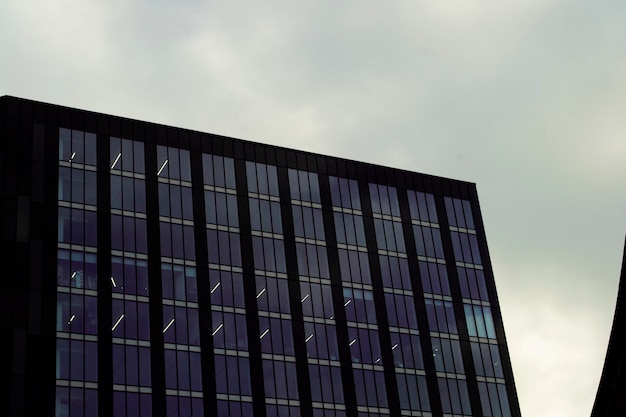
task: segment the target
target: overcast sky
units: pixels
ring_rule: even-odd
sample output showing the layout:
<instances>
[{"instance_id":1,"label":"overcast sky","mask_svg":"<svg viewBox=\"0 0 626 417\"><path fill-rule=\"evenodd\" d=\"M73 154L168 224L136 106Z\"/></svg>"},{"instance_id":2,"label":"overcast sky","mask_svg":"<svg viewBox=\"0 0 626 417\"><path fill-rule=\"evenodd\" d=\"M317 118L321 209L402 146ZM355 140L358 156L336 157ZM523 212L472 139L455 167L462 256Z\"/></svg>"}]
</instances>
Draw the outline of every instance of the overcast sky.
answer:
<instances>
[{"instance_id":1,"label":"overcast sky","mask_svg":"<svg viewBox=\"0 0 626 417\"><path fill-rule=\"evenodd\" d=\"M626 225L626 11L625 1L535 0L499 2L475 0L369 1L146 1L42 1L2 0L0 4L0 96L5 94L396 167L477 183L522 413L527 417L589 417L604 359L615 303Z\"/></svg>"}]
</instances>

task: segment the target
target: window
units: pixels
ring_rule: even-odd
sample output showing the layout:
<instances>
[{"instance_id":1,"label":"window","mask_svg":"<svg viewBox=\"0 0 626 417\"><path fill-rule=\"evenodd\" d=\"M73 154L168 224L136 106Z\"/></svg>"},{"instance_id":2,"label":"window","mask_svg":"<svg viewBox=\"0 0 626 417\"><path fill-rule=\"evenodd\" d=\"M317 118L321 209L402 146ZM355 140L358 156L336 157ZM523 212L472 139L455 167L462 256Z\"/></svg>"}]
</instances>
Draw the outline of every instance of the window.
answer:
<instances>
[{"instance_id":1,"label":"window","mask_svg":"<svg viewBox=\"0 0 626 417\"><path fill-rule=\"evenodd\" d=\"M378 335L378 331L374 330L352 327L348 327L348 332L349 344L351 354L352 362L359 363L377 365L382 365L381 353Z\"/></svg>"},{"instance_id":2,"label":"window","mask_svg":"<svg viewBox=\"0 0 626 417\"><path fill-rule=\"evenodd\" d=\"M394 364L396 368L424 369L423 357L420 343L420 339L418 335L412 334L394 332L390 332L391 344L391 348L394 360Z\"/></svg>"},{"instance_id":3,"label":"window","mask_svg":"<svg viewBox=\"0 0 626 417\"><path fill-rule=\"evenodd\" d=\"M481 259L477 236L473 234L450 231L451 235L454 253L456 261L480 265L482 264Z\"/></svg>"},{"instance_id":4,"label":"window","mask_svg":"<svg viewBox=\"0 0 626 417\"><path fill-rule=\"evenodd\" d=\"M400 217L400 209L396 188L375 184L369 184L370 193L370 197L372 205L372 212L391 216Z\"/></svg>"},{"instance_id":5,"label":"window","mask_svg":"<svg viewBox=\"0 0 626 417\"><path fill-rule=\"evenodd\" d=\"M347 288L343 288L344 304L347 320L355 322L376 324L376 314L372 291L366 290Z\"/></svg>"},{"instance_id":6,"label":"window","mask_svg":"<svg viewBox=\"0 0 626 417\"><path fill-rule=\"evenodd\" d=\"M256 194L279 197L277 170L276 167L259 163L255 163L247 161L246 165L248 192Z\"/></svg>"},{"instance_id":7,"label":"window","mask_svg":"<svg viewBox=\"0 0 626 417\"><path fill-rule=\"evenodd\" d=\"M436 371L450 373L464 374L464 370L460 344L460 341L454 339L440 338L433 337L431 339L433 355Z\"/></svg>"},{"instance_id":8,"label":"window","mask_svg":"<svg viewBox=\"0 0 626 417\"><path fill-rule=\"evenodd\" d=\"M385 293L385 301L388 315L389 325L393 327L417 329L417 321L415 307L413 297L404 295L389 293Z\"/></svg>"},{"instance_id":9,"label":"window","mask_svg":"<svg viewBox=\"0 0 626 417\"><path fill-rule=\"evenodd\" d=\"M213 155L204 154L202 155L203 167L203 174L204 184L222 188L226 188L234 190L236 188L234 162L232 158Z\"/></svg>"},{"instance_id":10,"label":"window","mask_svg":"<svg viewBox=\"0 0 626 417\"><path fill-rule=\"evenodd\" d=\"M284 245L282 240L276 239L253 236L252 240L255 269L274 272L286 273L286 263L284 251Z\"/></svg>"},{"instance_id":11,"label":"window","mask_svg":"<svg viewBox=\"0 0 626 417\"><path fill-rule=\"evenodd\" d=\"M380 255L379 259L383 284L384 287L411 291L412 289L408 264L407 259L393 256Z\"/></svg>"},{"instance_id":12,"label":"window","mask_svg":"<svg viewBox=\"0 0 626 417\"><path fill-rule=\"evenodd\" d=\"M348 283L371 284L371 279L368 256L367 252L339 249L338 251L340 262L341 281Z\"/></svg>"},{"instance_id":13,"label":"window","mask_svg":"<svg viewBox=\"0 0 626 417\"><path fill-rule=\"evenodd\" d=\"M398 373L396 376L398 388L398 392L400 403L400 408L404 410L421 411L427 412L430 411L430 406L426 382L426 378L423 376L408 374L402 374Z\"/></svg>"},{"instance_id":14,"label":"window","mask_svg":"<svg viewBox=\"0 0 626 417\"><path fill-rule=\"evenodd\" d=\"M463 200L455 198L445 197L445 203L449 226L467 229L475 229L473 217L470 202L467 200Z\"/></svg>"},{"instance_id":15,"label":"window","mask_svg":"<svg viewBox=\"0 0 626 417\"><path fill-rule=\"evenodd\" d=\"M437 294L449 296L451 295L448 276L446 266L445 264L441 264L429 262L419 262L420 273L423 289L425 293Z\"/></svg>"},{"instance_id":16,"label":"window","mask_svg":"<svg viewBox=\"0 0 626 417\"><path fill-rule=\"evenodd\" d=\"M339 357L335 326L317 323L305 322L304 325L305 341L308 357L312 358L332 360L335 361L339 360Z\"/></svg>"},{"instance_id":17,"label":"window","mask_svg":"<svg viewBox=\"0 0 626 417\"><path fill-rule=\"evenodd\" d=\"M359 190L357 181L344 178L331 177L329 179L332 205L336 207L341 207L356 210L361 210Z\"/></svg>"},{"instance_id":18,"label":"window","mask_svg":"<svg viewBox=\"0 0 626 417\"><path fill-rule=\"evenodd\" d=\"M298 271L300 276L320 278L330 278L326 248L327 247L310 244L296 243L296 251L298 263Z\"/></svg>"},{"instance_id":19,"label":"window","mask_svg":"<svg viewBox=\"0 0 626 417\"><path fill-rule=\"evenodd\" d=\"M410 189L407 193L411 218L418 221L434 223L438 223L437 215L434 197L433 195L420 192L410 191Z\"/></svg>"},{"instance_id":20,"label":"window","mask_svg":"<svg viewBox=\"0 0 626 417\"><path fill-rule=\"evenodd\" d=\"M191 181L191 176L189 151L187 150L157 145L157 165L155 168L158 177L165 179L179 180L189 182Z\"/></svg>"},{"instance_id":21,"label":"window","mask_svg":"<svg viewBox=\"0 0 626 417\"><path fill-rule=\"evenodd\" d=\"M405 253L406 251L403 234L402 225L400 222L378 219L374 219L374 223L378 249L386 250L396 252Z\"/></svg>"},{"instance_id":22,"label":"window","mask_svg":"<svg viewBox=\"0 0 626 417\"><path fill-rule=\"evenodd\" d=\"M471 408L466 381L454 379L438 378L438 382L442 406L444 414L467 415L471 415Z\"/></svg>"},{"instance_id":23,"label":"window","mask_svg":"<svg viewBox=\"0 0 626 417\"><path fill-rule=\"evenodd\" d=\"M457 334L457 328L452 303L448 301L434 300L426 297L425 301L430 331L435 332Z\"/></svg>"},{"instance_id":24,"label":"window","mask_svg":"<svg viewBox=\"0 0 626 417\"><path fill-rule=\"evenodd\" d=\"M297 200L315 203L321 203L318 179L317 173L315 173L290 169L288 171L291 195L292 200Z\"/></svg>"},{"instance_id":25,"label":"window","mask_svg":"<svg viewBox=\"0 0 626 417\"><path fill-rule=\"evenodd\" d=\"M462 296L464 298L476 300L489 301L485 279L484 271L478 269L457 267L457 269Z\"/></svg>"},{"instance_id":26,"label":"window","mask_svg":"<svg viewBox=\"0 0 626 417\"><path fill-rule=\"evenodd\" d=\"M491 308L487 306L464 304L465 317L467 323L469 336L495 339L496 337L495 329L491 311Z\"/></svg>"},{"instance_id":27,"label":"window","mask_svg":"<svg viewBox=\"0 0 626 417\"><path fill-rule=\"evenodd\" d=\"M418 257L419 256L434 258L445 259L440 233L439 229L423 226L414 225L413 229Z\"/></svg>"}]
</instances>

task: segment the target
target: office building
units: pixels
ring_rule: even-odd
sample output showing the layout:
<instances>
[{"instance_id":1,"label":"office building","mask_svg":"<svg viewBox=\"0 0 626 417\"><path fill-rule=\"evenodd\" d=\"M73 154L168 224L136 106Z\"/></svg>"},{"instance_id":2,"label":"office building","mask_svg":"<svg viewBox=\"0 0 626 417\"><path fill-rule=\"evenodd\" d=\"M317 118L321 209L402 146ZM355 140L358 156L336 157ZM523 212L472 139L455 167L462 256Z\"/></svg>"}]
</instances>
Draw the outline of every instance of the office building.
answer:
<instances>
[{"instance_id":1,"label":"office building","mask_svg":"<svg viewBox=\"0 0 626 417\"><path fill-rule=\"evenodd\" d=\"M244 416L361 417L398 416L520 416L519 409L475 184L427 175L4 96L0 100L0 181L3 270L0 280L2 343L0 378L10 384L0 395L7 416L104 417Z\"/></svg>"}]
</instances>

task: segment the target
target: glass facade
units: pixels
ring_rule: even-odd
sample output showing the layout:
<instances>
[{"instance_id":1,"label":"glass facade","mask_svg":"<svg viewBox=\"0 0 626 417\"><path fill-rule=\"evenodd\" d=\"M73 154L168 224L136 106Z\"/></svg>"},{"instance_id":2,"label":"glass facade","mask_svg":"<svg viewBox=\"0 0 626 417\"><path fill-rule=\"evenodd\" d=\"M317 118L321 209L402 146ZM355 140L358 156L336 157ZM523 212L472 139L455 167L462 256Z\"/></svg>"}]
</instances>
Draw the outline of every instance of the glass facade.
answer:
<instances>
[{"instance_id":1,"label":"glass facade","mask_svg":"<svg viewBox=\"0 0 626 417\"><path fill-rule=\"evenodd\" d=\"M57 417L108 416L175 417L234 416L371 417L394 416L520 416L474 185L379 167L134 122L134 128L116 128L112 117L110 129L85 125L78 129L54 126L54 181L57 187L47 219L56 221L54 248L57 279L52 281L54 327L54 412Z\"/></svg>"},{"instance_id":2,"label":"glass facade","mask_svg":"<svg viewBox=\"0 0 626 417\"><path fill-rule=\"evenodd\" d=\"M149 308L149 292L145 186L144 144L126 139L111 137L109 143L110 188L111 220L111 319L113 378L113 408L115 416L152 416L151 343L149 328L143 325L150 321Z\"/></svg>"},{"instance_id":3,"label":"glass facade","mask_svg":"<svg viewBox=\"0 0 626 417\"><path fill-rule=\"evenodd\" d=\"M391 415L390 396L402 415L432 415L431 401L438 401L444 415L472 415L460 328L466 330L471 358L482 410L485 415L511 415L479 245L469 200L445 197L443 201L449 230L442 230L435 195L334 176L319 177L318 173L247 161L244 166L246 191L237 190L235 159L202 153L202 186L203 226L195 223L190 151L157 145L155 170L158 209L163 361L167 416L204 416L200 300L203 296L210 307L215 399L220 416L254 415L251 349L259 348L266 416L302 415L301 390L306 390L312 415L341 417L349 414L344 389L353 391L359 417ZM97 228L95 135L61 129L60 135L59 178L58 371L58 415L64 415L63 407L89 407L88 397L98 388L95 356L98 348L95 269ZM114 415L152 416L151 333L143 324L159 319L150 316L149 299L146 176L144 143L110 137L111 304ZM203 227L207 247L209 294L198 293L195 228ZM436 384L427 384L424 342L434 365ZM335 309L337 300L342 304L344 339L338 337ZM449 268L454 267L462 299L454 299ZM253 246L250 259L242 256L242 232ZM334 282L327 251L333 251L339 266ZM259 342L249 343L248 322L253 318ZM446 257L442 235L449 232L453 257ZM245 286L253 288L255 309L246 303ZM288 252L295 254L295 276L288 273ZM351 371L353 388L346 387L341 367ZM330 189L330 201L323 204L320 183ZM340 350L349 353L350 364L340 362ZM298 359L306 362L304 375L298 375ZM334 230L333 245L329 247L326 231ZM297 358L297 344L304 346L304 358ZM286 190L282 194L279 175L285 175ZM244 264L252 266L253 276L244 275ZM418 321L420 302L427 316ZM249 213L240 212L243 198ZM403 215L400 199L408 205ZM390 370L395 385L388 386ZM464 317L459 320L459 300ZM410 259L418 268L411 272ZM381 336L381 317L385 336Z\"/></svg>"},{"instance_id":4,"label":"glass facade","mask_svg":"<svg viewBox=\"0 0 626 417\"><path fill-rule=\"evenodd\" d=\"M98 410L98 325L97 240L97 205L96 138L95 134L77 130L59 129L58 178L57 293L56 328L56 417L75 417L98 414Z\"/></svg>"}]
</instances>

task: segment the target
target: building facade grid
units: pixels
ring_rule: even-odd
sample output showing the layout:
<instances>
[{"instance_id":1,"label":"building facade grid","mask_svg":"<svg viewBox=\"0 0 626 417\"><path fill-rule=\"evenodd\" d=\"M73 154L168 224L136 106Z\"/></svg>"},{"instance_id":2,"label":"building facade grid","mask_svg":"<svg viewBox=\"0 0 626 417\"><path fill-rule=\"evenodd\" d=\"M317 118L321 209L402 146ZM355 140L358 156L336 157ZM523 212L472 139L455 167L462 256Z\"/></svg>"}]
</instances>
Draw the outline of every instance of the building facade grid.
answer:
<instances>
[{"instance_id":1,"label":"building facade grid","mask_svg":"<svg viewBox=\"0 0 626 417\"><path fill-rule=\"evenodd\" d=\"M19 321L11 334L11 358L20 344L40 351L38 376L32 365L17 361L4 376L11 381L11 415L55 415L59 417L104 416L304 416L308 417L469 416L507 417L520 415L475 186L467 183L125 119L6 97L2 99L2 184L3 246L15 256L8 271L25 266L32 278L25 283L5 278L2 289L7 300L25 288L42 302L26 311L33 337L21 337ZM4 308L15 318L22 307L12 301ZM26 382L37 380L38 391L24 389ZM19 180L19 172L28 172L29 184ZM56 265L57 280L49 280L51 266Z\"/></svg>"}]
</instances>

